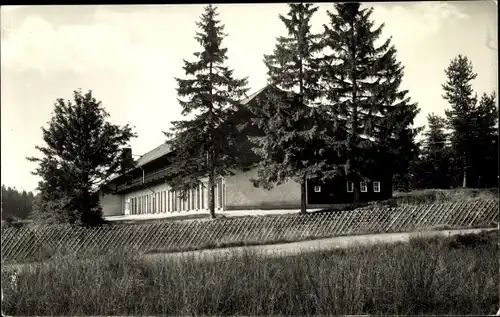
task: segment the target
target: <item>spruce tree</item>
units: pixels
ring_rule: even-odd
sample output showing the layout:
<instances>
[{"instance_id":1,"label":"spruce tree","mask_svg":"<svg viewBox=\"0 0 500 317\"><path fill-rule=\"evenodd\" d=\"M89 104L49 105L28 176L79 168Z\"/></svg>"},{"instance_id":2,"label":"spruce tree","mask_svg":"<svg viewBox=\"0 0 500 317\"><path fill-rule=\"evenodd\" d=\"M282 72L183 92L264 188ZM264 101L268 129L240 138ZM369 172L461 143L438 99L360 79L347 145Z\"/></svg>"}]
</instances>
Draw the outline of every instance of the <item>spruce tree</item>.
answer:
<instances>
[{"instance_id":1,"label":"spruce tree","mask_svg":"<svg viewBox=\"0 0 500 317\"><path fill-rule=\"evenodd\" d=\"M419 187L426 188L449 188L452 184L450 176L451 160L451 155L448 143L448 136L445 130L447 126L444 118L432 113L427 115L428 127L424 134L424 142L422 150L422 156L420 162L418 179Z\"/></svg>"},{"instance_id":2,"label":"spruce tree","mask_svg":"<svg viewBox=\"0 0 500 317\"><path fill-rule=\"evenodd\" d=\"M99 203L98 191L101 185L105 184L111 176L119 171L121 160L121 149L136 135L128 125L122 127L106 121L109 115L105 110L101 102L96 100L90 91L85 94L78 90L74 92L73 101L58 99L54 107L54 112L48 127L42 129L45 146L35 146L44 155L40 158L32 157L27 159L38 163L38 167L32 174L40 176L41 180L38 185L39 194L36 211L43 214L43 218L50 218L57 221L75 224L94 225L102 223L102 212Z\"/></svg>"},{"instance_id":3,"label":"spruce tree","mask_svg":"<svg viewBox=\"0 0 500 317\"><path fill-rule=\"evenodd\" d=\"M452 108L445 111L449 127L452 131L451 142L454 153L455 165L461 167L462 182L462 187L466 187L472 183L468 176L474 172L473 159L474 155L473 150L475 146L474 143L478 141L475 135L475 124L477 105L477 94L473 91L471 83L478 75L474 73L472 64L466 56L459 55L450 61L450 63L445 72L447 80L442 86L444 93L443 98L447 100Z\"/></svg>"},{"instance_id":4,"label":"spruce tree","mask_svg":"<svg viewBox=\"0 0 500 317\"><path fill-rule=\"evenodd\" d=\"M231 169L239 163L234 152L236 145L234 141L234 130L226 124L231 117L239 107L239 103L247 91L247 78L237 79L233 77L233 71L225 65L227 58L227 48L222 47L222 41L226 35L223 31L224 27L217 18L218 14L215 7L207 5L200 21L196 23L199 29L194 38L201 44L201 51L194 53L195 61L184 61L184 71L188 78L184 79L177 78L179 102L182 108L182 114L190 117L183 120L172 122L172 131L165 134L168 138L167 143L171 145L174 154L168 180L169 184L183 196L187 190L196 186L206 177L208 177L208 188L209 208L211 217L215 219L215 210L214 189L216 176L222 176L231 174Z\"/></svg>"},{"instance_id":5,"label":"spruce tree","mask_svg":"<svg viewBox=\"0 0 500 317\"><path fill-rule=\"evenodd\" d=\"M259 107L255 107L256 123L264 133L264 136L252 138L257 145L257 152L261 157L259 172L259 179L254 182L257 186L264 183L267 189L291 179L300 184L301 200L301 213L306 213L306 185L307 179L316 178L321 170L319 156L315 155L319 149L312 146L317 142L320 135L316 119L318 115L312 105L320 94L317 54L319 50L318 35L311 33L311 17L319 9L311 4L289 4L289 11L287 16L279 15L280 19L285 24L289 35L278 37L273 54L264 55L264 62L268 69L268 81L272 88L268 90L266 98Z\"/></svg>"},{"instance_id":6,"label":"spruce tree","mask_svg":"<svg viewBox=\"0 0 500 317\"><path fill-rule=\"evenodd\" d=\"M337 145L330 148L336 152L329 156L345 158L344 162L332 162L332 167L342 172L343 176L359 184L359 181L369 179L372 171L384 168L386 173L397 174L408 173L409 166L407 162L415 158L418 152L415 138L420 129L412 128L413 121L419 110L416 103L411 103L406 90L399 89L403 75L403 68L396 58L396 49L391 44L390 38L379 46L375 46L375 41L381 37L383 24L376 28L371 18L373 9L361 9L359 3L338 3L334 5L336 12L327 11L330 21L329 25L325 25L321 44L325 52L322 62L322 85L324 89L324 99L321 106L334 127L345 127L341 133L331 137L332 142ZM354 202L359 202L359 187L354 187Z\"/></svg>"},{"instance_id":7,"label":"spruce tree","mask_svg":"<svg viewBox=\"0 0 500 317\"><path fill-rule=\"evenodd\" d=\"M474 165L476 166L477 176L477 187L498 187L498 182L497 178L498 174L498 148L497 144L498 138L498 111L496 103L496 92L489 94L484 93L481 97L474 116L474 136L475 142L473 142L474 148L472 149Z\"/></svg>"}]
</instances>

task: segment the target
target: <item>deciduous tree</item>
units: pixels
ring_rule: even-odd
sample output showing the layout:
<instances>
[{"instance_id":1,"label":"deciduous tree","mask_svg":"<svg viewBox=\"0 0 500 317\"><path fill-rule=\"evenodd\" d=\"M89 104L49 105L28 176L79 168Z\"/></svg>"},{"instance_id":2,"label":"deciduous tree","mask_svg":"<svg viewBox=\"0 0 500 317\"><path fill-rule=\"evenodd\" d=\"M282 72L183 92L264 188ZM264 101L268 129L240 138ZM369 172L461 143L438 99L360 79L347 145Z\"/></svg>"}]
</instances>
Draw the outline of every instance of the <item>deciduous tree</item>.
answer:
<instances>
[{"instance_id":1,"label":"deciduous tree","mask_svg":"<svg viewBox=\"0 0 500 317\"><path fill-rule=\"evenodd\" d=\"M56 100L53 114L47 128L42 128L43 138L46 146L35 146L42 154L42 158L32 157L27 159L38 163L38 167L32 174L40 176L41 180L38 185L39 197L37 211L58 221L76 224L94 225L102 222L102 214L98 194L99 186L106 183L112 175L119 171L121 160L121 150L135 135L129 125L121 126L113 124L108 121L109 116L101 102L95 99L91 91L84 93L79 90L73 93L73 101L61 99ZM59 204L59 211L44 207Z\"/></svg>"}]
</instances>

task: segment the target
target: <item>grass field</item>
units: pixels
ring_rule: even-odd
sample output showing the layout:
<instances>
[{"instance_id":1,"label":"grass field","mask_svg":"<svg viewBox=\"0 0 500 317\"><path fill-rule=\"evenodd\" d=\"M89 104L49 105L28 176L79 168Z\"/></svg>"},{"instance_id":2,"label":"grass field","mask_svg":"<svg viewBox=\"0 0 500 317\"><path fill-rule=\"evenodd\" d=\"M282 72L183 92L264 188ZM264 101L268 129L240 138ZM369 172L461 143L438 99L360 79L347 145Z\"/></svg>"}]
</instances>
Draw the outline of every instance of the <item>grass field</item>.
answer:
<instances>
[{"instance_id":1,"label":"grass field","mask_svg":"<svg viewBox=\"0 0 500 317\"><path fill-rule=\"evenodd\" d=\"M497 199L499 196L498 188L457 188L453 189L430 189L416 190L409 192L398 192L394 193L394 197L392 199L396 204L401 205L409 204L432 203L448 202L469 200L486 199Z\"/></svg>"},{"instance_id":2,"label":"grass field","mask_svg":"<svg viewBox=\"0 0 500 317\"><path fill-rule=\"evenodd\" d=\"M486 233L479 235L461 236L443 239L413 239L410 244L382 245L275 258L265 258L256 254L217 259L213 262L194 261L192 258L149 260L130 255L110 255L100 260L83 263L70 258L58 261L48 268L20 273L14 284L7 273L2 272L2 284L4 295L3 312L10 315L110 315L149 314L202 315L303 315L360 314L494 314L498 308L498 278L497 233Z\"/></svg>"}]
</instances>

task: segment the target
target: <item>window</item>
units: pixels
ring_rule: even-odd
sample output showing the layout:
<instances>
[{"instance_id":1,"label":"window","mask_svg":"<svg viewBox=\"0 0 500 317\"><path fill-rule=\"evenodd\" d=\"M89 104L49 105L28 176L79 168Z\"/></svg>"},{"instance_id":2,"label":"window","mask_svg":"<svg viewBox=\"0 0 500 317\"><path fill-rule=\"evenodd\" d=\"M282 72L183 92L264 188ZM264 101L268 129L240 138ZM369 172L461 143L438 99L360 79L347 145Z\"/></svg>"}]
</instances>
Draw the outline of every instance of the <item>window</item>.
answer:
<instances>
[{"instance_id":1,"label":"window","mask_svg":"<svg viewBox=\"0 0 500 317\"><path fill-rule=\"evenodd\" d=\"M196 190L197 198L197 208L199 211L200 207L200 186L198 186Z\"/></svg>"},{"instance_id":2,"label":"window","mask_svg":"<svg viewBox=\"0 0 500 317\"><path fill-rule=\"evenodd\" d=\"M157 194L155 193L156 194L152 194L152 212L155 213L156 213L157 209L156 211L156 198Z\"/></svg>"},{"instance_id":3,"label":"window","mask_svg":"<svg viewBox=\"0 0 500 317\"><path fill-rule=\"evenodd\" d=\"M165 211L164 204L165 199L164 198L164 193L163 191L159 193L158 210L158 212L163 212Z\"/></svg>"},{"instance_id":4,"label":"window","mask_svg":"<svg viewBox=\"0 0 500 317\"><path fill-rule=\"evenodd\" d=\"M314 186L314 192L318 193L321 192L321 186Z\"/></svg>"},{"instance_id":5,"label":"window","mask_svg":"<svg viewBox=\"0 0 500 317\"><path fill-rule=\"evenodd\" d=\"M180 211L177 209L179 208L178 197L176 190L175 192L174 190L173 195L174 209L172 210L176 211Z\"/></svg>"},{"instance_id":6,"label":"window","mask_svg":"<svg viewBox=\"0 0 500 317\"><path fill-rule=\"evenodd\" d=\"M167 196L167 202L168 212L171 212L172 211L172 207L173 205L171 201L171 190L168 190L167 194L168 198Z\"/></svg>"},{"instance_id":7,"label":"window","mask_svg":"<svg viewBox=\"0 0 500 317\"><path fill-rule=\"evenodd\" d=\"M167 211L166 206L166 193L167 192L163 191L161 193L161 212L165 212Z\"/></svg>"},{"instance_id":8,"label":"window","mask_svg":"<svg viewBox=\"0 0 500 317\"><path fill-rule=\"evenodd\" d=\"M351 181L347 181L347 192L351 192L349 193L353 192L354 186L353 187L353 182Z\"/></svg>"},{"instance_id":9,"label":"window","mask_svg":"<svg viewBox=\"0 0 500 317\"><path fill-rule=\"evenodd\" d=\"M163 203L164 199L163 192L160 192L158 196L158 212L164 212Z\"/></svg>"},{"instance_id":10,"label":"window","mask_svg":"<svg viewBox=\"0 0 500 317\"><path fill-rule=\"evenodd\" d=\"M205 201L204 197L205 193L205 186L202 182L201 187L201 208L204 209L205 207Z\"/></svg>"},{"instance_id":11,"label":"window","mask_svg":"<svg viewBox=\"0 0 500 317\"><path fill-rule=\"evenodd\" d=\"M124 214L126 214L130 213L130 199L126 199L125 201L125 205Z\"/></svg>"},{"instance_id":12,"label":"window","mask_svg":"<svg viewBox=\"0 0 500 317\"><path fill-rule=\"evenodd\" d=\"M159 205L159 212L165 212L164 204L165 202L165 198L164 191L163 191L159 193L161 194L160 195L159 200L160 198Z\"/></svg>"},{"instance_id":13,"label":"window","mask_svg":"<svg viewBox=\"0 0 500 317\"><path fill-rule=\"evenodd\" d=\"M225 208L226 195L226 191L225 184L224 182L222 185L222 208Z\"/></svg>"},{"instance_id":14,"label":"window","mask_svg":"<svg viewBox=\"0 0 500 317\"><path fill-rule=\"evenodd\" d=\"M169 211L169 200L168 202L169 196L169 191L163 191L162 194L162 212L166 212Z\"/></svg>"},{"instance_id":15,"label":"window","mask_svg":"<svg viewBox=\"0 0 500 317\"><path fill-rule=\"evenodd\" d=\"M196 204L196 196L195 194L196 192L194 188L192 189L191 189L192 205L191 209L193 210L197 209L195 208Z\"/></svg>"},{"instance_id":16,"label":"window","mask_svg":"<svg viewBox=\"0 0 500 317\"><path fill-rule=\"evenodd\" d=\"M219 181L219 187L218 185L219 195L219 208L223 209L223 181L222 177Z\"/></svg>"},{"instance_id":17,"label":"window","mask_svg":"<svg viewBox=\"0 0 500 317\"><path fill-rule=\"evenodd\" d=\"M173 211L172 193L172 192L170 189L167 193L168 195L168 203L167 201L168 206L168 210L169 212Z\"/></svg>"},{"instance_id":18,"label":"window","mask_svg":"<svg viewBox=\"0 0 500 317\"><path fill-rule=\"evenodd\" d=\"M224 204L222 200L223 195L224 191L223 186L224 185L222 179L222 177L219 182L219 208L224 208Z\"/></svg>"},{"instance_id":19,"label":"window","mask_svg":"<svg viewBox=\"0 0 500 317\"><path fill-rule=\"evenodd\" d=\"M376 192L380 192L380 182L376 181L377 182L373 182L373 191Z\"/></svg>"},{"instance_id":20,"label":"window","mask_svg":"<svg viewBox=\"0 0 500 317\"><path fill-rule=\"evenodd\" d=\"M218 192L218 185L217 181L215 181L214 190L214 204L215 208L217 208Z\"/></svg>"},{"instance_id":21,"label":"window","mask_svg":"<svg viewBox=\"0 0 500 317\"><path fill-rule=\"evenodd\" d=\"M360 181L360 186L361 192L367 192L367 183L363 181L361 183Z\"/></svg>"},{"instance_id":22,"label":"window","mask_svg":"<svg viewBox=\"0 0 500 317\"><path fill-rule=\"evenodd\" d=\"M189 190L188 193L188 199L187 206L187 210L191 210L192 209L191 207L193 202L193 198L191 194L191 190Z\"/></svg>"}]
</instances>

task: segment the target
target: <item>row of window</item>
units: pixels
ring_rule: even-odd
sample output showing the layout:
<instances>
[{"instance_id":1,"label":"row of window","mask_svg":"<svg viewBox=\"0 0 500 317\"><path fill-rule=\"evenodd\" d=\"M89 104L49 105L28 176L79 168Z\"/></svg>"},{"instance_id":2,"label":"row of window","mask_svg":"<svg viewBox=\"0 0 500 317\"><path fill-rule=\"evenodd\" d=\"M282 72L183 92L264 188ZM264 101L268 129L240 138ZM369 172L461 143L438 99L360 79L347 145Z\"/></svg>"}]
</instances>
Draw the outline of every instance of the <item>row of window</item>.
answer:
<instances>
[{"instance_id":1,"label":"row of window","mask_svg":"<svg viewBox=\"0 0 500 317\"><path fill-rule=\"evenodd\" d=\"M199 187L189 190L183 200L178 192L172 190L157 192L153 194L144 195L132 198L127 200L125 208L130 214L140 214L159 213L179 211L195 210L206 209L205 203L206 189L202 184ZM224 185L221 179L216 182L215 191L215 198L216 208L222 208L224 201Z\"/></svg>"},{"instance_id":2,"label":"row of window","mask_svg":"<svg viewBox=\"0 0 500 317\"><path fill-rule=\"evenodd\" d=\"M361 183L360 181L360 191L363 192L367 192L368 190L368 186L367 182L362 181ZM352 193L354 190L354 183L351 181L347 181L347 192ZM371 184L373 184L373 192L380 192L380 182L376 181L375 181ZM314 192L321 192L321 186L315 186L314 188Z\"/></svg>"}]
</instances>

